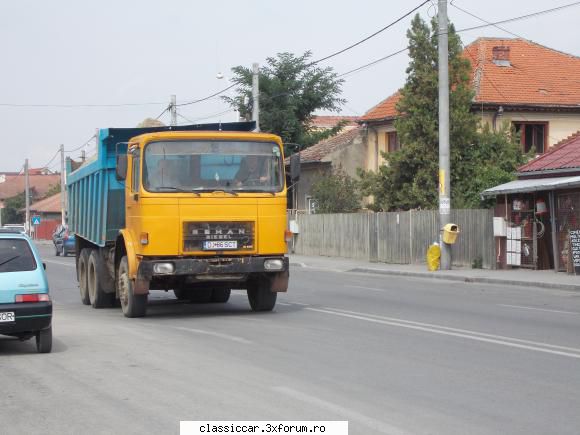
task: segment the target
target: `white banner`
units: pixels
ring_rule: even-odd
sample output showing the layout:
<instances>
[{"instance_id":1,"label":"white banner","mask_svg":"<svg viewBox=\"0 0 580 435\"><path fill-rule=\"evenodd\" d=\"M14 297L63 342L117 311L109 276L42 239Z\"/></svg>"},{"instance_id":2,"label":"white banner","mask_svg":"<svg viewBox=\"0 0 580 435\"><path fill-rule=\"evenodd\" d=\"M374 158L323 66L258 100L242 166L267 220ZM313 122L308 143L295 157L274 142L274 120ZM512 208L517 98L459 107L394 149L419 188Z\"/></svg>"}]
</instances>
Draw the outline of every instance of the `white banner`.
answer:
<instances>
[{"instance_id":1,"label":"white banner","mask_svg":"<svg viewBox=\"0 0 580 435\"><path fill-rule=\"evenodd\" d=\"M223 434L250 434L254 433L295 434L303 433L333 435L348 435L348 421L180 421L180 435Z\"/></svg>"}]
</instances>

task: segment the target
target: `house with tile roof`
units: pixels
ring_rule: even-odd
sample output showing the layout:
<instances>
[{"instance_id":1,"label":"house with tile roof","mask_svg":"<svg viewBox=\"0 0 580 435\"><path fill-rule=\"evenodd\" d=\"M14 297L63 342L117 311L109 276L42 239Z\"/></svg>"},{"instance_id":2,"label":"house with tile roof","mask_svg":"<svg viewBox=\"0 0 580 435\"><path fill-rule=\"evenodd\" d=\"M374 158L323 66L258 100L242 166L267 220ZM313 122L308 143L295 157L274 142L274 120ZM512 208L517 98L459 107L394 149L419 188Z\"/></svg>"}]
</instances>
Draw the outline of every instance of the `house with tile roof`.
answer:
<instances>
[{"instance_id":1,"label":"house with tile roof","mask_svg":"<svg viewBox=\"0 0 580 435\"><path fill-rule=\"evenodd\" d=\"M517 238L510 237L511 231L506 233L506 238L499 237L495 244L500 247L498 257L501 267L528 267L536 269L553 269L561 271L571 271L573 267L571 251L570 231L580 233L580 130L554 145L546 152L522 166L518 170L518 179L486 190L484 196L497 197L495 215L505 221L507 228L516 228ZM517 240L515 244L509 243L509 238Z\"/></svg>"},{"instance_id":2,"label":"house with tile roof","mask_svg":"<svg viewBox=\"0 0 580 435\"><path fill-rule=\"evenodd\" d=\"M558 51L524 39L489 38L479 38L465 47L462 55L472 63L471 81L474 92L472 108L481 118L481 123L496 128L506 121L519 133L524 151L534 148L537 154L543 154L554 145L580 128L580 57ZM394 120L399 116L396 107L401 95L396 92L369 110L359 120L369 129L367 169L376 170L382 162L381 153L396 150L400 146L394 126Z\"/></svg>"},{"instance_id":3,"label":"house with tile roof","mask_svg":"<svg viewBox=\"0 0 580 435\"><path fill-rule=\"evenodd\" d=\"M60 184L60 174L42 175L38 174L36 175L29 175L29 183L32 199L40 198L44 197L53 186ZM3 204L6 199L11 198L25 191L25 177L22 173L18 175L11 175L7 176L4 182L0 183L0 204Z\"/></svg>"},{"instance_id":4,"label":"house with tile roof","mask_svg":"<svg viewBox=\"0 0 580 435\"><path fill-rule=\"evenodd\" d=\"M291 208L302 210L312 210L313 200L311 193L313 184L321 178L331 173L333 169L339 168L352 177L356 177L358 168L365 167L366 145L367 141L362 127L358 126L318 143L300 152L301 168L300 180L293 186L294 191L291 196L295 201ZM288 157L286 164L290 163Z\"/></svg>"}]
</instances>

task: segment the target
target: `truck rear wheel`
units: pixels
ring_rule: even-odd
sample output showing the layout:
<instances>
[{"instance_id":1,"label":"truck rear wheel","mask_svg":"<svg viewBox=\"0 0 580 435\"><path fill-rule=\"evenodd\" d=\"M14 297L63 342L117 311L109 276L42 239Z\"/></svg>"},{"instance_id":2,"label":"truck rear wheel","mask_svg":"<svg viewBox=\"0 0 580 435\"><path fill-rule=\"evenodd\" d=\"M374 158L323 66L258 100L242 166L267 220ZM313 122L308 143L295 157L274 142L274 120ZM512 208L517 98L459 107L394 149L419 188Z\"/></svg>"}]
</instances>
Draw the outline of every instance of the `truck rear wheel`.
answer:
<instances>
[{"instance_id":1,"label":"truck rear wheel","mask_svg":"<svg viewBox=\"0 0 580 435\"><path fill-rule=\"evenodd\" d=\"M134 285L133 280L130 279L129 274L128 260L125 255L121 260L119 267L117 279L117 289L123 313L127 318L143 317L146 315L147 305L147 294L141 295L136 295L134 292Z\"/></svg>"},{"instance_id":2,"label":"truck rear wheel","mask_svg":"<svg viewBox=\"0 0 580 435\"><path fill-rule=\"evenodd\" d=\"M81 250L78 260L77 265L77 273L79 285L81 300L84 305L90 305L90 299L89 297L87 280L88 260L90 254L90 250L85 248Z\"/></svg>"},{"instance_id":3,"label":"truck rear wheel","mask_svg":"<svg viewBox=\"0 0 580 435\"><path fill-rule=\"evenodd\" d=\"M229 288L216 288L212 290L211 301L211 302L218 303L225 303L229 300L231 293L231 289Z\"/></svg>"},{"instance_id":4,"label":"truck rear wheel","mask_svg":"<svg viewBox=\"0 0 580 435\"><path fill-rule=\"evenodd\" d=\"M271 291L271 283L270 279L263 277L258 277L260 278L248 282L248 286L247 290L248 298L252 311L271 311L275 306L277 298L277 293Z\"/></svg>"},{"instance_id":5,"label":"truck rear wheel","mask_svg":"<svg viewBox=\"0 0 580 435\"><path fill-rule=\"evenodd\" d=\"M93 308L106 308L114 306L115 293L111 292L107 293L104 288L106 280L105 274L108 273L102 259L97 250L93 249L89 256L87 266L87 285L90 302Z\"/></svg>"},{"instance_id":6,"label":"truck rear wheel","mask_svg":"<svg viewBox=\"0 0 580 435\"><path fill-rule=\"evenodd\" d=\"M212 297L212 290L203 288L204 289L193 289L189 291L188 296L190 302L195 303L208 303L211 301Z\"/></svg>"}]
</instances>

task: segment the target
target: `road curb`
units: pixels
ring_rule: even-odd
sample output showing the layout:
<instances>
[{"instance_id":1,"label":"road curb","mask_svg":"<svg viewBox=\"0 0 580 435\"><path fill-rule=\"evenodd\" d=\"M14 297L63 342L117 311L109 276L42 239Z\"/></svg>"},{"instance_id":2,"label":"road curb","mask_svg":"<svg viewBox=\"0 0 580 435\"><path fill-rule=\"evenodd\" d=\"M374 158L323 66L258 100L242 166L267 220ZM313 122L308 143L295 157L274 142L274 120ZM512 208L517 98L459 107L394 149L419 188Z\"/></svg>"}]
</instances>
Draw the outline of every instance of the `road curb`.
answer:
<instances>
[{"instance_id":1,"label":"road curb","mask_svg":"<svg viewBox=\"0 0 580 435\"><path fill-rule=\"evenodd\" d=\"M352 272L373 274L412 277L416 278L433 279L447 280L471 283L478 283L499 284L517 286L530 286L539 288L556 289L576 291L580 291L580 285L562 283L562 284L555 283L523 281L500 278L478 277L472 277L456 275L444 274L437 272L426 273L422 272L416 272L393 270L376 269L370 268L358 267L347 271Z\"/></svg>"}]
</instances>

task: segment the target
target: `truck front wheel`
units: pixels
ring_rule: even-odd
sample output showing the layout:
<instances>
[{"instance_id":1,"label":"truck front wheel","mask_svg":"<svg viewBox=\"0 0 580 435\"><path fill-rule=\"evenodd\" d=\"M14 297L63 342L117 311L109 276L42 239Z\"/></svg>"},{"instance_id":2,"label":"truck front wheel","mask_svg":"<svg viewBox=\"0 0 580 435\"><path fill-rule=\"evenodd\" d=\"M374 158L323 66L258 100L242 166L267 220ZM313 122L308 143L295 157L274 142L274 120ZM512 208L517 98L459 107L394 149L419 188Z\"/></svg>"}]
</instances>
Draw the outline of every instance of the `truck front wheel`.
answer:
<instances>
[{"instance_id":1,"label":"truck front wheel","mask_svg":"<svg viewBox=\"0 0 580 435\"><path fill-rule=\"evenodd\" d=\"M271 280L265 277L259 277L248 282L247 292L250 305L253 311L271 311L275 306L277 298L277 293L271 291Z\"/></svg>"},{"instance_id":2,"label":"truck front wheel","mask_svg":"<svg viewBox=\"0 0 580 435\"><path fill-rule=\"evenodd\" d=\"M117 279L117 289L123 313L128 318L142 317L146 315L147 303L147 295L138 295L134 293L134 284L129 275L128 259L125 255L121 260L119 267Z\"/></svg>"}]
</instances>

